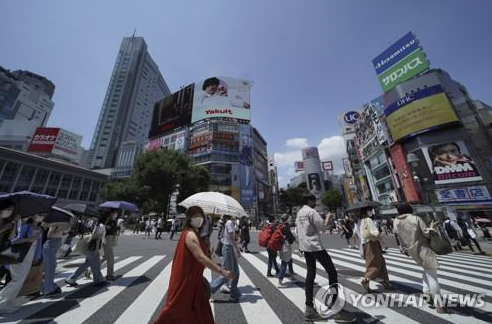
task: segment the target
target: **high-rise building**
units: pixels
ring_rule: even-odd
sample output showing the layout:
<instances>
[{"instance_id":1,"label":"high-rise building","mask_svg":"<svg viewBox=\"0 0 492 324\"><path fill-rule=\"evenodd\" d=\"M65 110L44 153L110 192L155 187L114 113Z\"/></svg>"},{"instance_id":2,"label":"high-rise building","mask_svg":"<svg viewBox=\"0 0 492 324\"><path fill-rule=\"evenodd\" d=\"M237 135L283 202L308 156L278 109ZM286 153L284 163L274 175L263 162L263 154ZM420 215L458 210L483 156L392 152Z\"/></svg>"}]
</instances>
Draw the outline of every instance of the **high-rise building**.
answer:
<instances>
[{"instance_id":1,"label":"high-rise building","mask_svg":"<svg viewBox=\"0 0 492 324\"><path fill-rule=\"evenodd\" d=\"M54 105L52 98L55 87L51 81L44 77L31 72L18 70L13 72L0 67L0 125L6 120L27 121L31 121L35 122L37 127L45 127Z\"/></svg>"},{"instance_id":2,"label":"high-rise building","mask_svg":"<svg viewBox=\"0 0 492 324\"><path fill-rule=\"evenodd\" d=\"M141 147L147 141L154 105L157 101L170 94L169 89L164 80L157 65L153 60L147 50L147 45L142 37L131 37L123 38L96 127L92 141L89 156L91 168L113 168L117 161L118 151L124 142L134 142Z\"/></svg>"}]
</instances>

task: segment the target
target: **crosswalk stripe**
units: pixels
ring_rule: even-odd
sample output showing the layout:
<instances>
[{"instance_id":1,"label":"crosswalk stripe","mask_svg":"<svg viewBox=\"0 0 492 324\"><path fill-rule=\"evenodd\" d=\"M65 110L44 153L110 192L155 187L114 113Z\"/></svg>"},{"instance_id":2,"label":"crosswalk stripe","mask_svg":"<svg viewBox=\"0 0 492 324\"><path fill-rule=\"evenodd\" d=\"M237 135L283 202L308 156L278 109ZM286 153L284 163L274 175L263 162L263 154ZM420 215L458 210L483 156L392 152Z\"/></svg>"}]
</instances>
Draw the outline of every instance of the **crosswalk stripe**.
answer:
<instances>
[{"instance_id":1,"label":"crosswalk stripe","mask_svg":"<svg viewBox=\"0 0 492 324\"><path fill-rule=\"evenodd\" d=\"M67 286L63 288L62 296L61 294L59 298L39 298L31 301L23 305L20 310L13 314L9 314L10 320L8 323L19 323L22 319L27 318L35 314L45 308L49 306L53 303L61 300L72 293L76 291L79 287L71 287ZM116 271L128 265L143 257L141 256L132 256L117 262L114 266L114 270ZM78 281L79 286L92 282L91 279L84 278ZM63 279L54 282L59 285L63 283ZM106 269L102 269L103 276L106 272ZM0 320L0 323L7 323L3 320ZM71 273L73 273L74 269Z\"/></svg>"},{"instance_id":2,"label":"crosswalk stripe","mask_svg":"<svg viewBox=\"0 0 492 324\"><path fill-rule=\"evenodd\" d=\"M421 282L415 282L411 280L398 276L394 275L390 272L390 280L414 289L421 291L422 287ZM480 308L480 310L488 312L492 312L492 304L486 302L483 307ZM362 266L352 265L351 268L358 271L365 272L365 267ZM441 294L451 294L454 292L440 288ZM293 258L304 263L304 259L293 253ZM339 262L332 258L334 263L339 263L344 266L349 264L344 262ZM360 282L356 279L347 278L351 281L360 284ZM321 266L317 265L317 269L324 271L324 270ZM371 282L371 287L374 288L374 283ZM421 278L421 273L417 276ZM332 253L330 250L329 254L332 255ZM451 314L446 314L447 317Z\"/></svg>"},{"instance_id":3,"label":"crosswalk stripe","mask_svg":"<svg viewBox=\"0 0 492 324\"><path fill-rule=\"evenodd\" d=\"M444 260L452 261L455 262L455 261L462 262L468 264L473 263L477 263L482 264L488 267L488 268L492 268L492 259L487 259L487 257L485 257L473 258L472 256L464 254L457 256L453 251L453 253L446 255L439 255L438 258ZM393 252L399 252L399 250L394 248L390 248L389 250Z\"/></svg>"},{"instance_id":4,"label":"crosswalk stripe","mask_svg":"<svg viewBox=\"0 0 492 324\"><path fill-rule=\"evenodd\" d=\"M305 309L301 309L301 305L304 305L305 301L305 294L304 290L296 285L290 285L286 288L282 288L278 290L302 311ZM261 269L265 268L265 263L258 258L250 254L245 253L241 256L250 263L254 267L257 269ZM267 277L266 279L275 285L275 281L276 279ZM327 323L325 322L316 322L319 323Z\"/></svg>"},{"instance_id":5,"label":"crosswalk stripe","mask_svg":"<svg viewBox=\"0 0 492 324\"><path fill-rule=\"evenodd\" d=\"M466 290L472 292L481 293L486 289L466 284L457 282L453 280L439 279L440 283L451 287ZM334 263L340 264L349 268L354 268L353 262L361 263L364 264L364 261L357 258L350 257L345 255L338 254L336 250L330 250L330 255L332 258L336 258L351 261L353 264L337 260L333 260ZM420 278L422 275L419 271L419 273L408 270L395 267L387 265L387 269L392 271L414 277Z\"/></svg>"},{"instance_id":6,"label":"crosswalk stripe","mask_svg":"<svg viewBox=\"0 0 492 324\"><path fill-rule=\"evenodd\" d=\"M168 290L169 280L172 268L172 260L158 275L126 310L113 324L119 324L148 323L150 320L153 314Z\"/></svg>"},{"instance_id":7,"label":"crosswalk stripe","mask_svg":"<svg viewBox=\"0 0 492 324\"><path fill-rule=\"evenodd\" d=\"M439 269L446 270L453 272L457 272L461 273L470 274L476 276L489 276L489 274L480 274L482 273L478 272L482 270L477 267L473 267L474 270L468 270L460 269L455 267L447 266L439 264ZM414 265L416 264L414 260L409 257L403 255L397 256L396 256L392 254L388 253L384 255L384 259L394 260L406 265ZM350 254L358 257L359 253L352 250L347 249L343 249L343 251Z\"/></svg>"},{"instance_id":8,"label":"crosswalk stripe","mask_svg":"<svg viewBox=\"0 0 492 324\"><path fill-rule=\"evenodd\" d=\"M212 272L210 269L206 268L204 270L203 276L210 282L212 282L213 279ZM214 319L215 319L215 304L210 301L209 300L211 308Z\"/></svg>"},{"instance_id":9,"label":"crosswalk stripe","mask_svg":"<svg viewBox=\"0 0 492 324\"><path fill-rule=\"evenodd\" d=\"M459 264L459 263L447 261L443 261L442 259L438 258L439 264L445 265L449 265L453 268L457 270L464 269L477 269L477 267L470 265ZM396 256L400 256L403 255L399 252L388 251L386 252L390 255ZM484 272L488 272L492 273L492 269L488 269L480 266L480 271Z\"/></svg>"},{"instance_id":10,"label":"crosswalk stripe","mask_svg":"<svg viewBox=\"0 0 492 324\"><path fill-rule=\"evenodd\" d=\"M106 287L107 291L102 292L80 301L78 307L72 309L57 317L50 322L51 324L62 323L66 324L77 323L81 323L87 319L100 308L125 289L139 277L150 269L166 256L154 256L149 259L135 268L126 273L121 277L116 280L113 284Z\"/></svg>"},{"instance_id":11,"label":"crosswalk stripe","mask_svg":"<svg viewBox=\"0 0 492 324\"><path fill-rule=\"evenodd\" d=\"M374 318L378 320L383 323L399 323L397 322L406 323L412 323L417 324L417 322L412 319L405 316L389 308L368 308L362 309L358 308L360 311L370 315ZM296 267L296 273L305 278L307 274L307 270L303 267ZM354 291L344 286L344 291L349 294L356 295L360 295L360 293ZM268 256L267 252L261 252L261 254ZM322 275L321 278L327 279L326 275ZM346 302L352 302L352 300L346 300ZM357 305L352 305L357 308ZM325 270L321 268L323 271Z\"/></svg>"},{"instance_id":12,"label":"crosswalk stripe","mask_svg":"<svg viewBox=\"0 0 492 324\"><path fill-rule=\"evenodd\" d=\"M450 273L442 270L438 270L438 274L439 278L445 277L449 277L451 278L464 280L468 282L472 282L478 284L484 285L492 288L492 281L480 279L468 276L464 276L456 273ZM422 268L415 263L413 264L406 264L401 262L390 260L389 258L385 258L386 264L396 265L403 267L420 271ZM330 254L332 251L336 251L336 253L351 256L362 261L358 253L354 252L350 252L342 250L330 250Z\"/></svg>"},{"instance_id":13,"label":"crosswalk stripe","mask_svg":"<svg viewBox=\"0 0 492 324\"><path fill-rule=\"evenodd\" d=\"M463 253L457 252L453 252L451 255L466 257L479 260L483 260L487 261L492 262L492 258L490 256L484 255L476 255Z\"/></svg>"},{"instance_id":14,"label":"crosswalk stripe","mask_svg":"<svg viewBox=\"0 0 492 324\"><path fill-rule=\"evenodd\" d=\"M240 303L243 312L247 317L248 324L262 324L266 323L273 324L283 324L280 320L251 280L247 275L243 269L239 265L240 273L238 285L240 287L250 286L253 292L250 294L243 294L244 298Z\"/></svg>"}]
</instances>

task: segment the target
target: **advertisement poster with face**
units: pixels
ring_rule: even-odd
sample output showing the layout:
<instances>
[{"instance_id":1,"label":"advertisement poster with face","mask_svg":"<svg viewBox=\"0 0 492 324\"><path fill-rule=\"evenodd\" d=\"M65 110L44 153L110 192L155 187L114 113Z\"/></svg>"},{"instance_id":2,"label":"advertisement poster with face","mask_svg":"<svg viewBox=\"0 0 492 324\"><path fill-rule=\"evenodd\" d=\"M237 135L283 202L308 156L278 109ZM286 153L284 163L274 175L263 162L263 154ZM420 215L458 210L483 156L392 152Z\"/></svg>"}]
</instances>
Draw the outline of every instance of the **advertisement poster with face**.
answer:
<instances>
[{"instance_id":1,"label":"advertisement poster with face","mask_svg":"<svg viewBox=\"0 0 492 324\"><path fill-rule=\"evenodd\" d=\"M254 179L253 154L253 143L251 133L251 129L249 125L242 124L239 125L240 137L240 188L241 204L246 205L250 205L254 200L254 184L253 177Z\"/></svg>"},{"instance_id":2,"label":"advertisement poster with face","mask_svg":"<svg viewBox=\"0 0 492 324\"><path fill-rule=\"evenodd\" d=\"M452 141L429 146L422 149L424 155L430 171L433 175L435 184L462 183L462 182L479 181L484 180L479 174L476 165L463 141Z\"/></svg>"},{"instance_id":3,"label":"advertisement poster with face","mask_svg":"<svg viewBox=\"0 0 492 324\"><path fill-rule=\"evenodd\" d=\"M246 120L250 120L250 96L251 82L245 80L223 77L213 77L197 83L195 87L195 91L193 103L193 107L192 122L214 117L226 117Z\"/></svg>"},{"instance_id":4,"label":"advertisement poster with face","mask_svg":"<svg viewBox=\"0 0 492 324\"><path fill-rule=\"evenodd\" d=\"M308 175L308 181L309 189L312 194L316 196L322 191L322 186L320 178L320 175L317 173L311 173L309 174Z\"/></svg>"}]
</instances>

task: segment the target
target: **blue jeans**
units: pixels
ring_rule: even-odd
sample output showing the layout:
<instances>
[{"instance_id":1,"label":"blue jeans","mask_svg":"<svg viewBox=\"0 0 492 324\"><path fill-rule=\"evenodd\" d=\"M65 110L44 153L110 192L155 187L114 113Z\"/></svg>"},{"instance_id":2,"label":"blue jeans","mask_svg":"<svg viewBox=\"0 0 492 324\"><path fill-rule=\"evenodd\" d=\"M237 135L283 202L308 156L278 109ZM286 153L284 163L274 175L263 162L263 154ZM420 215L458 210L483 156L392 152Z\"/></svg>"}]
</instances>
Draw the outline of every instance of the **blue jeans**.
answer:
<instances>
[{"instance_id":1,"label":"blue jeans","mask_svg":"<svg viewBox=\"0 0 492 324\"><path fill-rule=\"evenodd\" d=\"M58 238L49 238L44 244L42 253L43 255L43 268L44 272L43 291L44 295L53 292L60 287L54 283L55 277L55 273L57 264L56 253L59 248L60 248L62 243L61 238L57 237Z\"/></svg>"},{"instance_id":2,"label":"blue jeans","mask_svg":"<svg viewBox=\"0 0 492 324\"><path fill-rule=\"evenodd\" d=\"M284 279L287 268L290 263L285 261L282 261L281 263L280 270L278 274L278 278L281 282Z\"/></svg>"},{"instance_id":3,"label":"blue jeans","mask_svg":"<svg viewBox=\"0 0 492 324\"><path fill-rule=\"evenodd\" d=\"M271 270L273 266L278 274L279 271L279 267L276 261L277 256L277 252L269 249L267 247L268 257L268 263L267 274L271 274Z\"/></svg>"},{"instance_id":4,"label":"blue jeans","mask_svg":"<svg viewBox=\"0 0 492 324\"><path fill-rule=\"evenodd\" d=\"M84 264L79 267L70 277L71 280L76 280L86 270L90 267L92 271L93 279L93 283L97 284L105 280L101 272L101 265L99 255L100 254L88 249L86 253L86 258Z\"/></svg>"},{"instance_id":5,"label":"blue jeans","mask_svg":"<svg viewBox=\"0 0 492 324\"><path fill-rule=\"evenodd\" d=\"M293 265L293 263L292 258L288 263L289 272L292 276L294 274Z\"/></svg>"},{"instance_id":6,"label":"blue jeans","mask_svg":"<svg viewBox=\"0 0 492 324\"><path fill-rule=\"evenodd\" d=\"M242 295L237 287L239 278L239 268L238 263L237 256L232 245L223 245L222 250L223 257L222 264L222 269L231 270L234 274L234 278L230 284L230 299L236 299ZM211 288L212 294L222 285L226 282L226 279L222 276L215 278L211 284Z\"/></svg>"}]
</instances>

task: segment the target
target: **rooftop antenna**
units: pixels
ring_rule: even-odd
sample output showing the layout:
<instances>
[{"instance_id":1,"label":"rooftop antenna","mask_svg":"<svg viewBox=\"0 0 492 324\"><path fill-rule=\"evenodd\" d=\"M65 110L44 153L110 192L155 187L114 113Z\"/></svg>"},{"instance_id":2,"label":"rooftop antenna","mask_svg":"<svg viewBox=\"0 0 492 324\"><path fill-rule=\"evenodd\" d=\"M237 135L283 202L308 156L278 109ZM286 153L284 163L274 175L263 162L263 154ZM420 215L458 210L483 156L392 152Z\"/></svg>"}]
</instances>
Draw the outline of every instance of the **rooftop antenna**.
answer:
<instances>
[{"instance_id":1,"label":"rooftop antenna","mask_svg":"<svg viewBox=\"0 0 492 324\"><path fill-rule=\"evenodd\" d=\"M137 29L134 29L134 31L132 35L132 41L135 36L136 30Z\"/></svg>"}]
</instances>

